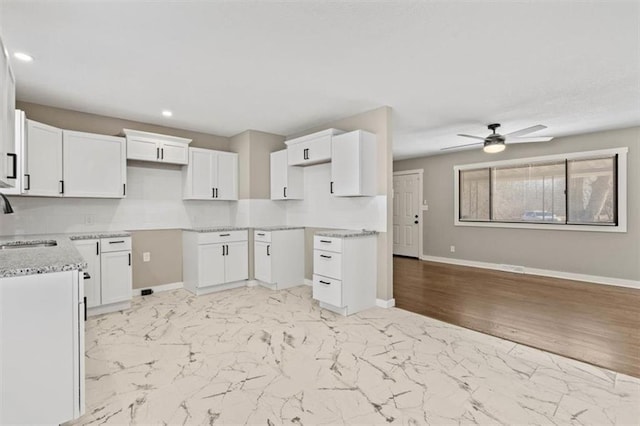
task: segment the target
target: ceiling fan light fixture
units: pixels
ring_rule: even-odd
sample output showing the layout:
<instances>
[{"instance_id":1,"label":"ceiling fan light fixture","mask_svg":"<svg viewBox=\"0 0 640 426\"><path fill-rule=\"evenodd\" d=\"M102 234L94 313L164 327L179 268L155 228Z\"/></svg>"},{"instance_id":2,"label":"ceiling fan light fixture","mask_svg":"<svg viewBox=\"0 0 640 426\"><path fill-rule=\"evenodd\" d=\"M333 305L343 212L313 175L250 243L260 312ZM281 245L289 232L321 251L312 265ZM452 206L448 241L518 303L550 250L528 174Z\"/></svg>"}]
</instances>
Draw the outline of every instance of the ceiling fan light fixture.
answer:
<instances>
[{"instance_id":1,"label":"ceiling fan light fixture","mask_svg":"<svg viewBox=\"0 0 640 426\"><path fill-rule=\"evenodd\" d=\"M484 153L498 153L504 151L506 146L505 146L504 142L494 141L496 142L485 142L483 149Z\"/></svg>"}]
</instances>

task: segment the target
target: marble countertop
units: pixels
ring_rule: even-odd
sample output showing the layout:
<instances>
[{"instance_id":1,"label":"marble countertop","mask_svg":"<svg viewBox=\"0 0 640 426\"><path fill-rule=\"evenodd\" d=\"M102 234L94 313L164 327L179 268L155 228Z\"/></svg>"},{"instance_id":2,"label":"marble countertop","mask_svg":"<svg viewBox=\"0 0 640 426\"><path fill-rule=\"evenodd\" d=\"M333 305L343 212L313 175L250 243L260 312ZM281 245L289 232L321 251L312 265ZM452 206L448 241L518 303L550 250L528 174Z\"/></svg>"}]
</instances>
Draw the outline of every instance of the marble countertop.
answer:
<instances>
[{"instance_id":1,"label":"marble countertop","mask_svg":"<svg viewBox=\"0 0 640 426\"><path fill-rule=\"evenodd\" d=\"M315 232L315 236L320 236L338 238L350 238L365 237L379 234L377 231L369 230L329 230L327 231L321 231Z\"/></svg>"},{"instance_id":2,"label":"marble countertop","mask_svg":"<svg viewBox=\"0 0 640 426\"><path fill-rule=\"evenodd\" d=\"M188 232L207 233L214 232L233 231L237 231L248 230L250 227L245 227L223 226L215 226L213 227L190 228L182 228L182 230Z\"/></svg>"},{"instance_id":3,"label":"marble countertop","mask_svg":"<svg viewBox=\"0 0 640 426\"><path fill-rule=\"evenodd\" d=\"M268 226L256 227L253 229L260 231L264 231L269 232L274 231L289 230L304 229L304 227L302 226L298 226L276 225L274 226Z\"/></svg>"},{"instance_id":4,"label":"marble countertop","mask_svg":"<svg viewBox=\"0 0 640 426\"><path fill-rule=\"evenodd\" d=\"M76 248L72 241L82 239L92 239L116 237L131 236L126 232L117 231L110 232L31 235L9 236L0 236L0 245L7 244L13 245L28 242L33 243L55 241L57 245L49 247L31 247L0 250L0 278L48 273L84 269L88 265Z\"/></svg>"}]
</instances>

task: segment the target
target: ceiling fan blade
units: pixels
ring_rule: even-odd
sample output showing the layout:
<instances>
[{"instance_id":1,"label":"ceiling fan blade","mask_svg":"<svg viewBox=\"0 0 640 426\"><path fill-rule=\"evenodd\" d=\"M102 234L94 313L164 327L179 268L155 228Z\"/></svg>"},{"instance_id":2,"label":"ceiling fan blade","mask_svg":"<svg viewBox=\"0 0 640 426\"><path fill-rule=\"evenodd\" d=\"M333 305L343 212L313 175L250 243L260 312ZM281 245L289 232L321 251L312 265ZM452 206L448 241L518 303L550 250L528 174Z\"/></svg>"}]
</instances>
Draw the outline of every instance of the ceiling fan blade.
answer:
<instances>
[{"instance_id":1,"label":"ceiling fan blade","mask_svg":"<svg viewBox=\"0 0 640 426\"><path fill-rule=\"evenodd\" d=\"M458 136L470 138L481 140L485 141L483 140L485 139L484 137L480 137L471 135L463 134L458 134Z\"/></svg>"},{"instance_id":2,"label":"ceiling fan blade","mask_svg":"<svg viewBox=\"0 0 640 426\"><path fill-rule=\"evenodd\" d=\"M475 146L479 146L484 144L482 143L471 143L473 144L469 144L453 146L443 148L439 149L442 151L451 150L463 149Z\"/></svg>"},{"instance_id":3,"label":"ceiling fan blade","mask_svg":"<svg viewBox=\"0 0 640 426\"><path fill-rule=\"evenodd\" d=\"M519 137L515 138L511 137L507 137L505 142L509 144L527 143L540 142L547 142L553 139L553 137Z\"/></svg>"},{"instance_id":4,"label":"ceiling fan blade","mask_svg":"<svg viewBox=\"0 0 640 426\"><path fill-rule=\"evenodd\" d=\"M527 135L527 134L542 130L547 128L547 126L541 125L536 125L530 127L519 130L505 135L507 137L517 137Z\"/></svg>"}]
</instances>

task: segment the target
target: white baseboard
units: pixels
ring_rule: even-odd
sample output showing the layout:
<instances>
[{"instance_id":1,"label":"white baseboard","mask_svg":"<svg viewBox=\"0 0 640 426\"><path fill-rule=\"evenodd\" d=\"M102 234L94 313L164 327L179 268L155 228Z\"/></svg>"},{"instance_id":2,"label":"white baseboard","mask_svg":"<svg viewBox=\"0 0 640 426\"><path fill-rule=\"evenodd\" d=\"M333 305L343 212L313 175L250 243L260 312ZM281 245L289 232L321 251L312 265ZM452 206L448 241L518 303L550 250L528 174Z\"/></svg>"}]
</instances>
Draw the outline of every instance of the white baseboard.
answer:
<instances>
[{"instance_id":1,"label":"white baseboard","mask_svg":"<svg viewBox=\"0 0 640 426\"><path fill-rule=\"evenodd\" d=\"M388 300L380 299L376 299L376 305L377 307L386 308L390 308L395 306L395 299L393 298Z\"/></svg>"},{"instance_id":2,"label":"white baseboard","mask_svg":"<svg viewBox=\"0 0 640 426\"><path fill-rule=\"evenodd\" d=\"M495 270L532 275L536 275L548 277L580 281L591 283L640 289L640 281L584 274L550 270L543 269L493 263L460 259L423 255L420 260L474 267L485 269Z\"/></svg>"},{"instance_id":3,"label":"white baseboard","mask_svg":"<svg viewBox=\"0 0 640 426\"><path fill-rule=\"evenodd\" d=\"M309 279L304 278L306 279L304 279L304 284L308 286L313 286L313 281Z\"/></svg>"},{"instance_id":4,"label":"white baseboard","mask_svg":"<svg viewBox=\"0 0 640 426\"><path fill-rule=\"evenodd\" d=\"M254 287L258 285L259 283L258 281L254 279L255 280L248 280L246 286L249 287Z\"/></svg>"},{"instance_id":5,"label":"white baseboard","mask_svg":"<svg viewBox=\"0 0 640 426\"><path fill-rule=\"evenodd\" d=\"M137 289L133 289L132 293L133 297L140 296L142 290L147 289L152 289L155 293L179 289L183 288L183 282L175 282L161 285Z\"/></svg>"}]
</instances>

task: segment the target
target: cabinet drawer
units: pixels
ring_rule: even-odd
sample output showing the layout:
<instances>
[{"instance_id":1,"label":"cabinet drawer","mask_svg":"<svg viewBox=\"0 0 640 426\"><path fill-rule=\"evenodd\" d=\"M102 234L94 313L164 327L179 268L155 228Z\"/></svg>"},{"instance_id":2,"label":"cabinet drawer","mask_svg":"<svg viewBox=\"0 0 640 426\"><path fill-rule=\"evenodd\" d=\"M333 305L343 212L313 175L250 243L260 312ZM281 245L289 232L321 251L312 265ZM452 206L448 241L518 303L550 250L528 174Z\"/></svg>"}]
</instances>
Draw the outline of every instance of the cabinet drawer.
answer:
<instances>
[{"instance_id":1,"label":"cabinet drawer","mask_svg":"<svg viewBox=\"0 0 640 426\"><path fill-rule=\"evenodd\" d=\"M101 238L101 252L103 253L107 252L124 251L131 251L131 237L115 237L111 238Z\"/></svg>"},{"instance_id":2,"label":"cabinet drawer","mask_svg":"<svg viewBox=\"0 0 640 426\"><path fill-rule=\"evenodd\" d=\"M329 278L314 274L313 277L313 299L330 304L334 306L341 307L343 306L342 290L342 282L339 280Z\"/></svg>"},{"instance_id":3,"label":"cabinet drawer","mask_svg":"<svg viewBox=\"0 0 640 426\"><path fill-rule=\"evenodd\" d=\"M256 230L255 232L254 230L254 240L256 241L267 242L271 242L271 232L263 231Z\"/></svg>"},{"instance_id":4,"label":"cabinet drawer","mask_svg":"<svg viewBox=\"0 0 640 426\"><path fill-rule=\"evenodd\" d=\"M313 270L314 274L317 274L337 279L342 279L342 263L341 254L319 250L314 250L314 265Z\"/></svg>"},{"instance_id":5,"label":"cabinet drawer","mask_svg":"<svg viewBox=\"0 0 640 426\"><path fill-rule=\"evenodd\" d=\"M337 238L318 236L314 236L314 250L321 250L330 251L338 253L342 252L342 238Z\"/></svg>"},{"instance_id":6,"label":"cabinet drawer","mask_svg":"<svg viewBox=\"0 0 640 426\"><path fill-rule=\"evenodd\" d=\"M198 243L201 244L219 243L239 241L248 241L248 230L237 230L233 231L226 231L210 232L198 233Z\"/></svg>"}]
</instances>

